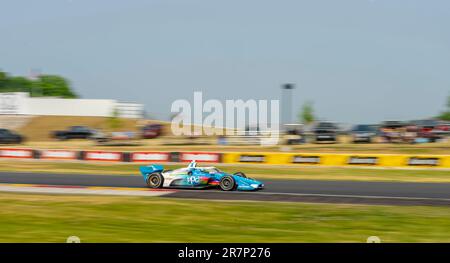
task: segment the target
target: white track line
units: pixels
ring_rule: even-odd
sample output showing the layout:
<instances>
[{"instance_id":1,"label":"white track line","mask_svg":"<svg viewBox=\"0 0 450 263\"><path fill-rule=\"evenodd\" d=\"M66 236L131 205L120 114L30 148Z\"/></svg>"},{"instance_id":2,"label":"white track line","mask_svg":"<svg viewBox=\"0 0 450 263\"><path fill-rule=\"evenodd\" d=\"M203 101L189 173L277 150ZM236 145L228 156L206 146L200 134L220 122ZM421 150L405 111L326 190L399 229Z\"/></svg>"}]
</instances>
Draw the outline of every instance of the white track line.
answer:
<instances>
[{"instance_id":1,"label":"white track line","mask_svg":"<svg viewBox=\"0 0 450 263\"><path fill-rule=\"evenodd\" d=\"M146 188L131 188L109 187L77 187L73 188L61 186L54 186L18 184L0 184L0 191L11 192L43 193L58 194L76 194L99 195L110 195L133 196L162 196L181 191L167 190L161 190L157 191ZM450 202L450 199L444 198L415 197L393 196L381 196L359 195L322 194L316 193L294 193L272 192L236 192L238 191L229 194L243 194L274 195L301 196L306 197L310 196L317 197L352 198L379 199L413 200L432 201L443 201ZM193 190L193 189L188 192L196 192L211 193L210 191L200 190Z\"/></svg>"},{"instance_id":2,"label":"white track line","mask_svg":"<svg viewBox=\"0 0 450 263\"><path fill-rule=\"evenodd\" d=\"M36 193L59 194L76 194L99 195L109 195L132 196L161 196L169 194L175 191L153 191L146 189L127 190L122 188L115 188L107 187L103 188L99 187L73 188L69 188L50 186L49 187L43 186L33 186L4 184L0 184L0 191L9 192L17 192Z\"/></svg>"},{"instance_id":3,"label":"white track line","mask_svg":"<svg viewBox=\"0 0 450 263\"><path fill-rule=\"evenodd\" d=\"M421 200L444 201L450 202L450 199L444 198L421 197L415 197L393 196L382 196L360 195L351 195L331 194L309 193L297 193L275 192L264 192L264 190L260 190L262 191L254 192L250 191L246 192L242 191L235 191L231 193L238 194L249 194L272 195L277 195L298 196L302 196L306 197L310 196L321 197L331 197L352 198L356 198L377 199L388 199ZM202 192L209 193L204 190L195 190L193 189L188 192ZM220 193L226 193L218 191Z\"/></svg>"},{"instance_id":4,"label":"white track line","mask_svg":"<svg viewBox=\"0 0 450 263\"><path fill-rule=\"evenodd\" d=\"M450 203L450 199L442 198L419 197L415 197L393 196L381 196L359 195L348 195L330 194L308 193L293 193L273 192L253 192L255 194L270 195L282 195L303 196L307 196L328 197L333 197L354 198L360 198L381 199L394 199L415 200L432 200L437 201L435 200L444 201L449 201ZM251 192L239 192L237 193L244 194L248 194L253 193Z\"/></svg>"}]
</instances>

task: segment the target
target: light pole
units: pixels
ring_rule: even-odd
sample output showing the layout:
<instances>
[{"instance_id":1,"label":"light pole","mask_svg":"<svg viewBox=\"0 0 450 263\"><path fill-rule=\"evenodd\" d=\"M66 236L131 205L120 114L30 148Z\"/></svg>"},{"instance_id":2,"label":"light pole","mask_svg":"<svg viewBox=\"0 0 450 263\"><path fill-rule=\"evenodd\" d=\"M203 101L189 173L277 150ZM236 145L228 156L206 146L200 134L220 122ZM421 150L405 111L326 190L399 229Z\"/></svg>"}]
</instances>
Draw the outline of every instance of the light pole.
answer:
<instances>
[{"instance_id":1,"label":"light pole","mask_svg":"<svg viewBox=\"0 0 450 263\"><path fill-rule=\"evenodd\" d=\"M281 101L282 114L281 119L282 125L288 124L292 123L292 105L293 89L295 88L294 84L289 83L287 84L283 84L281 88L282 92Z\"/></svg>"}]
</instances>

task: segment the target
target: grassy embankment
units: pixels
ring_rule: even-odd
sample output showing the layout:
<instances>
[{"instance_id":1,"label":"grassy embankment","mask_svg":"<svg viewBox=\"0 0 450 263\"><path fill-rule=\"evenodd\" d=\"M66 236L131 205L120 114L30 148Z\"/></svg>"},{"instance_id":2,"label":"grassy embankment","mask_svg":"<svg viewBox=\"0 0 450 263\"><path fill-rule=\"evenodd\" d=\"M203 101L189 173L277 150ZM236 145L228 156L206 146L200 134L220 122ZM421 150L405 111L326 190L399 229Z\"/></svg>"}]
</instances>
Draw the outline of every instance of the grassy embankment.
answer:
<instances>
[{"instance_id":1,"label":"grassy embankment","mask_svg":"<svg viewBox=\"0 0 450 263\"><path fill-rule=\"evenodd\" d=\"M97 196L78 196L22 194L2 194L0 198L0 242L65 242L66 238L73 235L80 237L82 242L365 242L368 236L379 236L383 242L450 242L450 207L407 207L322 204L247 202L236 202L168 199L157 198Z\"/></svg>"}]
</instances>

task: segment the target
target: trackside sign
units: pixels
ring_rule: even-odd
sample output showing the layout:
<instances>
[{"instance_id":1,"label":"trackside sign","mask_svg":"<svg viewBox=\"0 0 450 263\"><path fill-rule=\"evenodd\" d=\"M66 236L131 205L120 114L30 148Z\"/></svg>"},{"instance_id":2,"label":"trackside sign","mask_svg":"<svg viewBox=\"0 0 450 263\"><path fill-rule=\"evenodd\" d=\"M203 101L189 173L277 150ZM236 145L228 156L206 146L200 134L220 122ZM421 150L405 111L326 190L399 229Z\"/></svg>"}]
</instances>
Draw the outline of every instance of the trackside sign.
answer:
<instances>
[{"instance_id":1,"label":"trackside sign","mask_svg":"<svg viewBox=\"0 0 450 263\"><path fill-rule=\"evenodd\" d=\"M353 165L377 165L378 161L378 157L357 156L350 156L348 160L348 164Z\"/></svg>"},{"instance_id":2,"label":"trackside sign","mask_svg":"<svg viewBox=\"0 0 450 263\"><path fill-rule=\"evenodd\" d=\"M439 164L439 158L420 157L410 157L408 160L408 165L413 166L438 166Z\"/></svg>"},{"instance_id":3,"label":"trackside sign","mask_svg":"<svg viewBox=\"0 0 450 263\"><path fill-rule=\"evenodd\" d=\"M197 152L191 153L193 152L183 152L181 153L180 154L180 161L183 162L189 162L193 160L200 162L208 162L215 163L220 162L220 154L218 153Z\"/></svg>"},{"instance_id":4,"label":"trackside sign","mask_svg":"<svg viewBox=\"0 0 450 263\"><path fill-rule=\"evenodd\" d=\"M167 162L169 161L170 153L166 152L135 152L131 153L131 161L134 162Z\"/></svg>"},{"instance_id":5,"label":"trackside sign","mask_svg":"<svg viewBox=\"0 0 450 263\"><path fill-rule=\"evenodd\" d=\"M120 152L116 152L96 151L86 151L84 155L84 159L86 160L101 161L122 161L122 153Z\"/></svg>"},{"instance_id":6,"label":"trackside sign","mask_svg":"<svg viewBox=\"0 0 450 263\"><path fill-rule=\"evenodd\" d=\"M265 162L265 156L263 155L240 155L239 160L239 162L252 162L261 163Z\"/></svg>"},{"instance_id":7,"label":"trackside sign","mask_svg":"<svg viewBox=\"0 0 450 263\"><path fill-rule=\"evenodd\" d=\"M33 150L31 149L0 149L0 157L9 158L33 158Z\"/></svg>"},{"instance_id":8,"label":"trackside sign","mask_svg":"<svg viewBox=\"0 0 450 263\"><path fill-rule=\"evenodd\" d=\"M318 156L302 156L298 155L293 157L292 163L301 164L319 164L320 162L320 157Z\"/></svg>"},{"instance_id":9,"label":"trackside sign","mask_svg":"<svg viewBox=\"0 0 450 263\"><path fill-rule=\"evenodd\" d=\"M40 153L40 158L43 159L58 159L69 160L73 160L77 158L77 153L76 151L58 150L42 150Z\"/></svg>"}]
</instances>

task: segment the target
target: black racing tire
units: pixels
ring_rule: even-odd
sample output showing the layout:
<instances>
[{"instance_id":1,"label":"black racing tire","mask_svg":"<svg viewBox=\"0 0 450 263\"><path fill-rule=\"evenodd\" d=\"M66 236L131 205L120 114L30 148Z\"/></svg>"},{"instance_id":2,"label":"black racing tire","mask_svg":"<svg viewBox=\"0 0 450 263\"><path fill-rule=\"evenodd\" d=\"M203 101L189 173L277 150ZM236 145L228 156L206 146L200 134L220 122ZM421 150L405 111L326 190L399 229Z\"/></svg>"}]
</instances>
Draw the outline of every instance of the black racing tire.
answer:
<instances>
[{"instance_id":1,"label":"black racing tire","mask_svg":"<svg viewBox=\"0 0 450 263\"><path fill-rule=\"evenodd\" d=\"M147 186L151 188L162 188L164 181L164 179L161 173L153 173L149 175L146 180Z\"/></svg>"},{"instance_id":2,"label":"black racing tire","mask_svg":"<svg viewBox=\"0 0 450 263\"><path fill-rule=\"evenodd\" d=\"M236 189L237 185L235 180L232 176L226 175L221 178L219 185L220 189L224 191L232 191Z\"/></svg>"},{"instance_id":3,"label":"black racing tire","mask_svg":"<svg viewBox=\"0 0 450 263\"><path fill-rule=\"evenodd\" d=\"M246 173L241 172L237 172L235 173L234 174L234 175L239 176L245 178L249 178L244 174Z\"/></svg>"}]
</instances>

